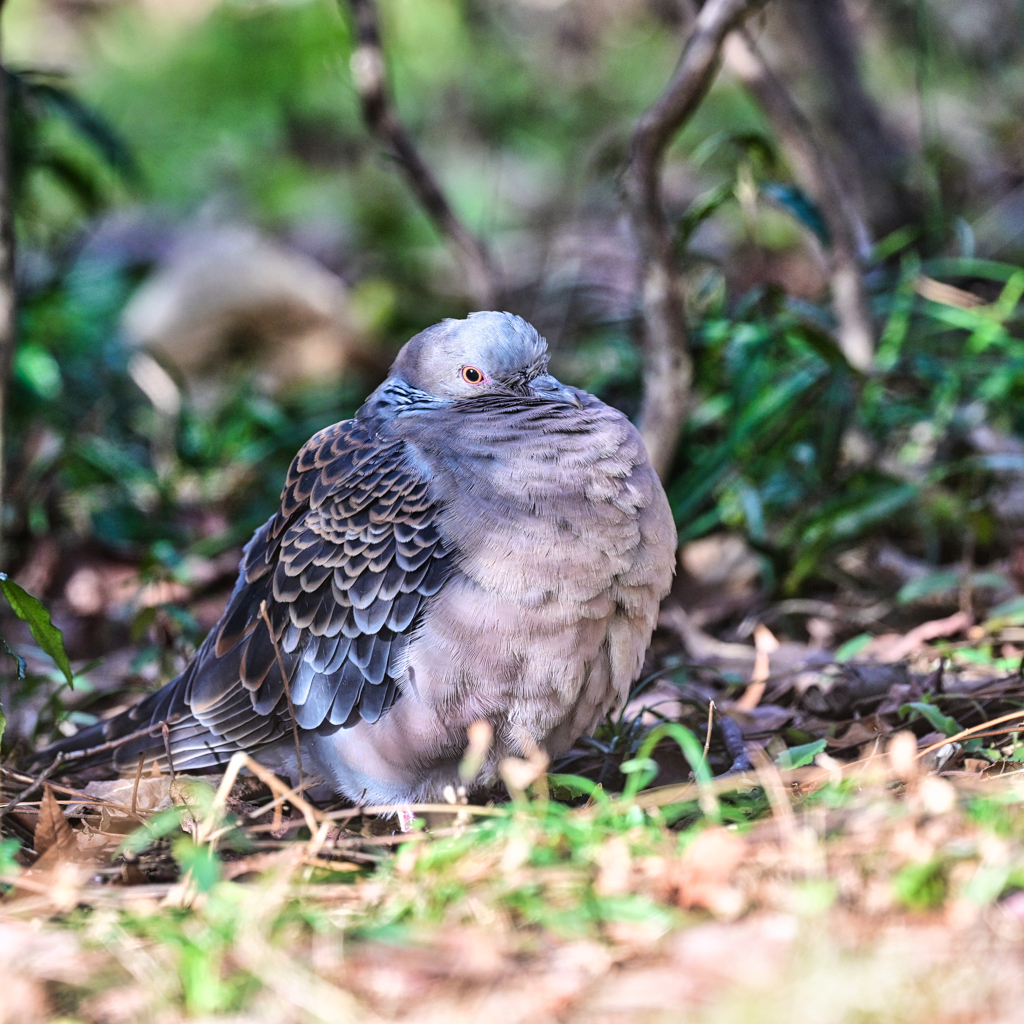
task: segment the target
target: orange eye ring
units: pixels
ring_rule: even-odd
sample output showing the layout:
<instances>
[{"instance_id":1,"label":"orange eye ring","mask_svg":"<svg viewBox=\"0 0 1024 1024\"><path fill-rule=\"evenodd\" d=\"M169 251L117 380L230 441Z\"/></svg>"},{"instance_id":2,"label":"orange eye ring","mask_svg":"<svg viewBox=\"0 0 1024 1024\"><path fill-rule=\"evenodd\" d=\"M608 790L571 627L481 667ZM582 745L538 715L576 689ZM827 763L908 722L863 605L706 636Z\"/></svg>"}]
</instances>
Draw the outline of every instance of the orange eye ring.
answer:
<instances>
[{"instance_id":1,"label":"orange eye ring","mask_svg":"<svg viewBox=\"0 0 1024 1024\"><path fill-rule=\"evenodd\" d=\"M461 377L467 383L473 385L478 385L482 383L484 379L484 373L478 368L471 365L467 365L461 369Z\"/></svg>"}]
</instances>

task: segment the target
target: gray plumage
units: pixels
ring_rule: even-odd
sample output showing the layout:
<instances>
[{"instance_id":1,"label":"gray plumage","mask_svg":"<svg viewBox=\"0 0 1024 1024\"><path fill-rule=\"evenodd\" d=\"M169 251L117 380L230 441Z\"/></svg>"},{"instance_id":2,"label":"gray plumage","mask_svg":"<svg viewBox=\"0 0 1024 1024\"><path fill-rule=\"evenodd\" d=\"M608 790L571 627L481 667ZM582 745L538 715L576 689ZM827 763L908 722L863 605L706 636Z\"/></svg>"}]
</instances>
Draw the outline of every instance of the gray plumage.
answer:
<instances>
[{"instance_id":1,"label":"gray plumage","mask_svg":"<svg viewBox=\"0 0 1024 1024\"><path fill-rule=\"evenodd\" d=\"M79 751L118 740L113 764L134 769L140 753L166 760L159 722L168 723L167 746L176 771L210 768L242 748L285 771L293 771L292 730L281 668L288 680L302 743L303 767L355 802L400 803L437 799L447 784L456 784L471 722L488 719L496 737L478 783L492 783L501 759L539 747L556 757L621 702L638 673L674 568L675 531L668 504L636 429L619 412L547 375L546 343L528 323L507 313L485 312L433 326L404 345L387 378L350 420L325 428L308 441L291 464L279 510L249 541L227 610L181 676L131 709L49 749ZM265 600L273 638L259 610Z\"/></svg>"}]
</instances>

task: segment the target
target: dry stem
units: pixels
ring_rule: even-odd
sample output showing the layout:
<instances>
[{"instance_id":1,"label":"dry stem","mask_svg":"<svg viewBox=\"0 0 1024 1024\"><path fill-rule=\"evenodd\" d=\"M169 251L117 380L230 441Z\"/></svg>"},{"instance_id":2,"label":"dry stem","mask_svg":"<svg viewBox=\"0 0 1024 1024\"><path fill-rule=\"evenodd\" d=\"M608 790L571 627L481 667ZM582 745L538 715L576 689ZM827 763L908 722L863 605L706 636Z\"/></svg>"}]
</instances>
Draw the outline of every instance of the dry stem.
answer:
<instances>
[{"instance_id":1,"label":"dry stem","mask_svg":"<svg viewBox=\"0 0 1024 1024\"><path fill-rule=\"evenodd\" d=\"M274 635L265 600L260 604L260 612L272 643L274 650L278 668L281 676L289 712L296 756L296 768L298 780L296 788L301 797L303 790L303 769L302 765L300 735L290 688L290 681L286 672L278 642Z\"/></svg>"}]
</instances>

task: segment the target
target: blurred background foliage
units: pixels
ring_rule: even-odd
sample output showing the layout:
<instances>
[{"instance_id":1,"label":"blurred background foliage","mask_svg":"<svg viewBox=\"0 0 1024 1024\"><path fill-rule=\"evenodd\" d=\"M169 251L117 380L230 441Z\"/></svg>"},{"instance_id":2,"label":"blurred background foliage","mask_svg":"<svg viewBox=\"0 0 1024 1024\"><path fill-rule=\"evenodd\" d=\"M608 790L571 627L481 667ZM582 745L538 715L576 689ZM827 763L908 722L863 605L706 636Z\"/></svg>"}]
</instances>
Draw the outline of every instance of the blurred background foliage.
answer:
<instances>
[{"instance_id":1,"label":"blurred background foliage","mask_svg":"<svg viewBox=\"0 0 1024 1024\"><path fill-rule=\"evenodd\" d=\"M163 641L192 645L211 621L240 544L273 509L287 462L313 430L352 413L412 332L472 308L454 258L363 125L348 65L353 43L344 10L329 0L9 0L3 11L18 202L20 331L7 451L11 488L4 514L10 566L28 588L52 601L74 657L96 656L125 639L88 626L121 607L124 631L164 625ZM664 179L668 212L677 224L695 358L694 398L668 488L683 542L740 537L755 580L722 628L739 629L760 601L811 596L864 607L883 598L896 618L916 602L1012 601L1024 578L1024 6L1017 0L774 0L751 27L829 151L856 210L879 345L873 373L853 372L836 347L828 297L828 236L821 213L794 183L771 125L727 68L672 148ZM633 122L666 84L693 17L684 0L384 0L384 37L398 109L466 224L487 241L503 274L503 306L535 322L553 346L553 371L635 415L641 390L635 254L616 184ZM682 587L699 571L683 560ZM189 599L190 615L167 615Z\"/></svg>"}]
</instances>

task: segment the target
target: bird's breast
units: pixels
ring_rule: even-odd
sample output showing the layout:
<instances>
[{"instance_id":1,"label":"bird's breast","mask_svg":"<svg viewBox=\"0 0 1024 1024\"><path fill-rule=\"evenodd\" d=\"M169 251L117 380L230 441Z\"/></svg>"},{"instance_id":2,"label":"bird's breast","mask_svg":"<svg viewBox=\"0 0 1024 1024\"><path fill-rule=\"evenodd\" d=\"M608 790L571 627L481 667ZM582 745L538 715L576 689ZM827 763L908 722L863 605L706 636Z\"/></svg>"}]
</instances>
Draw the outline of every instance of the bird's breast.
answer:
<instances>
[{"instance_id":1,"label":"bird's breast","mask_svg":"<svg viewBox=\"0 0 1024 1024\"><path fill-rule=\"evenodd\" d=\"M530 607L551 602L586 602L608 591L616 576L628 571L641 544L639 518L655 497L641 442L630 424L616 412L613 416L591 416L579 422L569 417L567 426L503 437L501 445L482 438L474 457L458 461L464 472L445 507L439 524L462 572L485 591Z\"/></svg>"}]
</instances>

